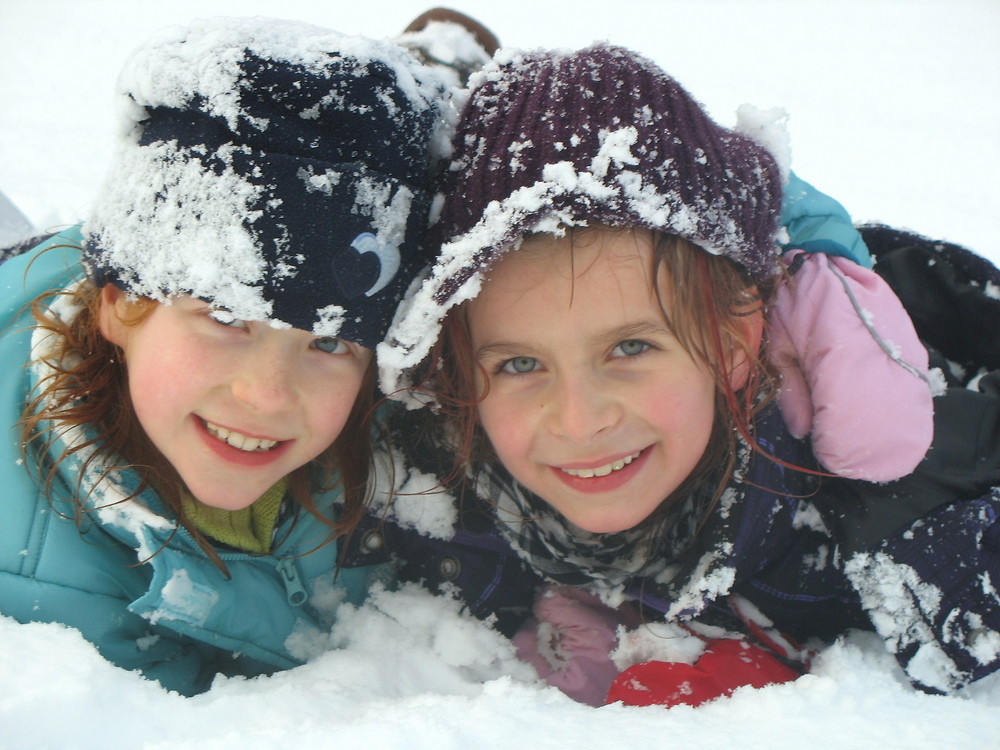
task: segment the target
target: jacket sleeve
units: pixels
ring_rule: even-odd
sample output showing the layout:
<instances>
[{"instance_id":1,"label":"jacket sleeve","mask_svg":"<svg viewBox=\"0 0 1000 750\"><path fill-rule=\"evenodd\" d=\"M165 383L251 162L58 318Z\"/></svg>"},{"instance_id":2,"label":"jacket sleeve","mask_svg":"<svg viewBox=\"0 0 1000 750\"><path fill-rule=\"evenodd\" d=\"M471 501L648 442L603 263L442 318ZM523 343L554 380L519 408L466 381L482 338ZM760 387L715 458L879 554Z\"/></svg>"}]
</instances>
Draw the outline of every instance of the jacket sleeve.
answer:
<instances>
[{"instance_id":1,"label":"jacket sleeve","mask_svg":"<svg viewBox=\"0 0 1000 750\"><path fill-rule=\"evenodd\" d=\"M843 257L865 268L872 268L873 261L867 244L846 210L840 203L803 180L792 171L784 190L780 222L788 236L784 245L787 250L798 249Z\"/></svg>"},{"instance_id":2,"label":"jacket sleeve","mask_svg":"<svg viewBox=\"0 0 1000 750\"><path fill-rule=\"evenodd\" d=\"M927 691L947 694L1000 669L1000 596L993 584L1000 579L1000 520L1000 489L978 499L944 505L893 535L876 551L855 555L845 569L875 627L914 684Z\"/></svg>"},{"instance_id":3,"label":"jacket sleeve","mask_svg":"<svg viewBox=\"0 0 1000 750\"><path fill-rule=\"evenodd\" d=\"M1000 269L989 260L962 246L879 225L860 227L864 237L878 257L875 269L887 282L901 300L922 340L941 367L950 384L968 386L984 372L1000 370L1000 293Z\"/></svg>"},{"instance_id":4,"label":"jacket sleeve","mask_svg":"<svg viewBox=\"0 0 1000 750\"><path fill-rule=\"evenodd\" d=\"M103 657L120 668L139 671L148 679L156 680L167 689L189 696L206 690L217 673L224 671L229 674L240 673L239 664L228 654L157 627L127 611L125 601L109 594L82 590L48 581L0 572L0 612L20 622L47 622L63 624L80 632L85 639L92 643Z\"/></svg>"},{"instance_id":5,"label":"jacket sleeve","mask_svg":"<svg viewBox=\"0 0 1000 750\"><path fill-rule=\"evenodd\" d=\"M864 494L878 493L872 504L880 507L934 502L928 511L903 523L848 559L844 569L873 625L915 684L929 691L947 693L1000 669L1000 596L996 586L1000 574L1000 394L953 388L937 400L935 444L916 472L897 483L881 486L851 483ZM878 525L878 518L859 518L864 526Z\"/></svg>"}]
</instances>

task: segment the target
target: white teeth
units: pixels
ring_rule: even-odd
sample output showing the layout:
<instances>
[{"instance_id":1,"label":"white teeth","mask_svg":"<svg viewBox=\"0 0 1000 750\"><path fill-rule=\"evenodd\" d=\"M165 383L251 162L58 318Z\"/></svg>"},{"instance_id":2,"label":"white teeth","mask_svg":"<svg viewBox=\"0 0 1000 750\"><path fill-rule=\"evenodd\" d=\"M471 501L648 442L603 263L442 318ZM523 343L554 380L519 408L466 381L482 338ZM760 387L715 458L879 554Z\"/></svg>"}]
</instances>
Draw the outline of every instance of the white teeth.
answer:
<instances>
[{"instance_id":1,"label":"white teeth","mask_svg":"<svg viewBox=\"0 0 1000 750\"><path fill-rule=\"evenodd\" d=\"M226 442L233 447L248 452L262 452L270 450L277 445L278 441L254 438L206 421L205 424L208 431L215 437Z\"/></svg>"},{"instance_id":2,"label":"white teeth","mask_svg":"<svg viewBox=\"0 0 1000 750\"><path fill-rule=\"evenodd\" d=\"M583 478L603 477L608 475L623 468L630 463L640 455L641 451L634 454L602 466L586 469L560 469L564 472L572 476Z\"/></svg>"}]
</instances>

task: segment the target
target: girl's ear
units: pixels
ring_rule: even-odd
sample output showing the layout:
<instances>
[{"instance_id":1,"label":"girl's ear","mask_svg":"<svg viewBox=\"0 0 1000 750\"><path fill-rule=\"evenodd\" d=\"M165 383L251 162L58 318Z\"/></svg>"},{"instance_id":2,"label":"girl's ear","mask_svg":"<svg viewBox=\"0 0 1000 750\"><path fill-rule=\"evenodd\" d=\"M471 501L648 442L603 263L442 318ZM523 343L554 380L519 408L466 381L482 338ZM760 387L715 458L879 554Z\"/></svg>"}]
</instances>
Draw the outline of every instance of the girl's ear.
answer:
<instances>
[{"instance_id":1,"label":"girl's ear","mask_svg":"<svg viewBox=\"0 0 1000 750\"><path fill-rule=\"evenodd\" d=\"M120 308L127 303L124 294L114 284L107 284L100 290L100 306L98 320L101 333L108 341L120 347L124 347L127 327L122 321L120 315Z\"/></svg>"},{"instance_id":2,"label":"girl's ear","mask_svg":"<svg viewBox=\"0 0 1000 750\"><path fill-rule=\"evenodd\" d=\"M747 292L753 294L755 302L748 306L746 311L739 320L741 338L746 347L739 345L733 346L729 372L729 385L734 393L745 387L749 380L753 368L751 358L759 356L763 336L764 322L763 306L759 300L757 287L753 287Z\"/></svg>"}]
</instances>

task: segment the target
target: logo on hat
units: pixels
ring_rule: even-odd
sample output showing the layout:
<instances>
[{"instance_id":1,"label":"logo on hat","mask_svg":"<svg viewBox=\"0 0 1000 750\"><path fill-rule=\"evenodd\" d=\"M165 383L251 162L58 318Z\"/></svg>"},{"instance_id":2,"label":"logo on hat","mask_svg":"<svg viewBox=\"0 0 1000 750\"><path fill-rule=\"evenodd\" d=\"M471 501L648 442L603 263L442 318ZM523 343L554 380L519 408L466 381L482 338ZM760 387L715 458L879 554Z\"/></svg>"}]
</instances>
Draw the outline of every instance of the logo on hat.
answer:
<instances>
[{"instance_id":1,"label":"logo on hat","mask_svg":"<svg viewBox=\"0 0 1000 750\"><path fill-rule=\"evenodd\" d=\"M336 281L342 293L350 300L362 296L372 297L387 286L395 276L400 266L400 252L396 246L382 242L374 235L366 232L356 236L350 245L335 254L332 263Z\"/></svg>"}]
</instances>

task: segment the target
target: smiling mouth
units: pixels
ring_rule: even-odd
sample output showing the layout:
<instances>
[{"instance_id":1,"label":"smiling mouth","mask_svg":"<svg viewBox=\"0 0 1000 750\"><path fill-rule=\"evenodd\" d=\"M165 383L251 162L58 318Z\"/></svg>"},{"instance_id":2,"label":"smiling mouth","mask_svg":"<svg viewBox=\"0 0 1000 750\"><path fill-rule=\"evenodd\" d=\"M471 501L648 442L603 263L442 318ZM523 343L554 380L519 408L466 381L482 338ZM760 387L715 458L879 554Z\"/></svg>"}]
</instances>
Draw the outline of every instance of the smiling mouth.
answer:
<instances>
[{"instance_id":1,"label":"smiling mouth","mask_svg":"<svg viewBox=\"0 0 1000 750\"><path fill-rule=\"evenodd\" d=\"M255 438L243 434L209 422L205 420L205 427L212 436L239 450L258 453L270 451L278 445L279 441Z\"/></svg>"},{"instance_id":2,"label":"smiling mouth","mask_svg":"<svg viewBox=\"0 0 1000 750\"><path fill-rule=\"evenodd\" d=\"M560 468L560 471L571 476L582 478L604 477L622 469L640 456L641 450L633 454L601 466L583 469L574 469Z\"/></svg>"}]
</instances>

